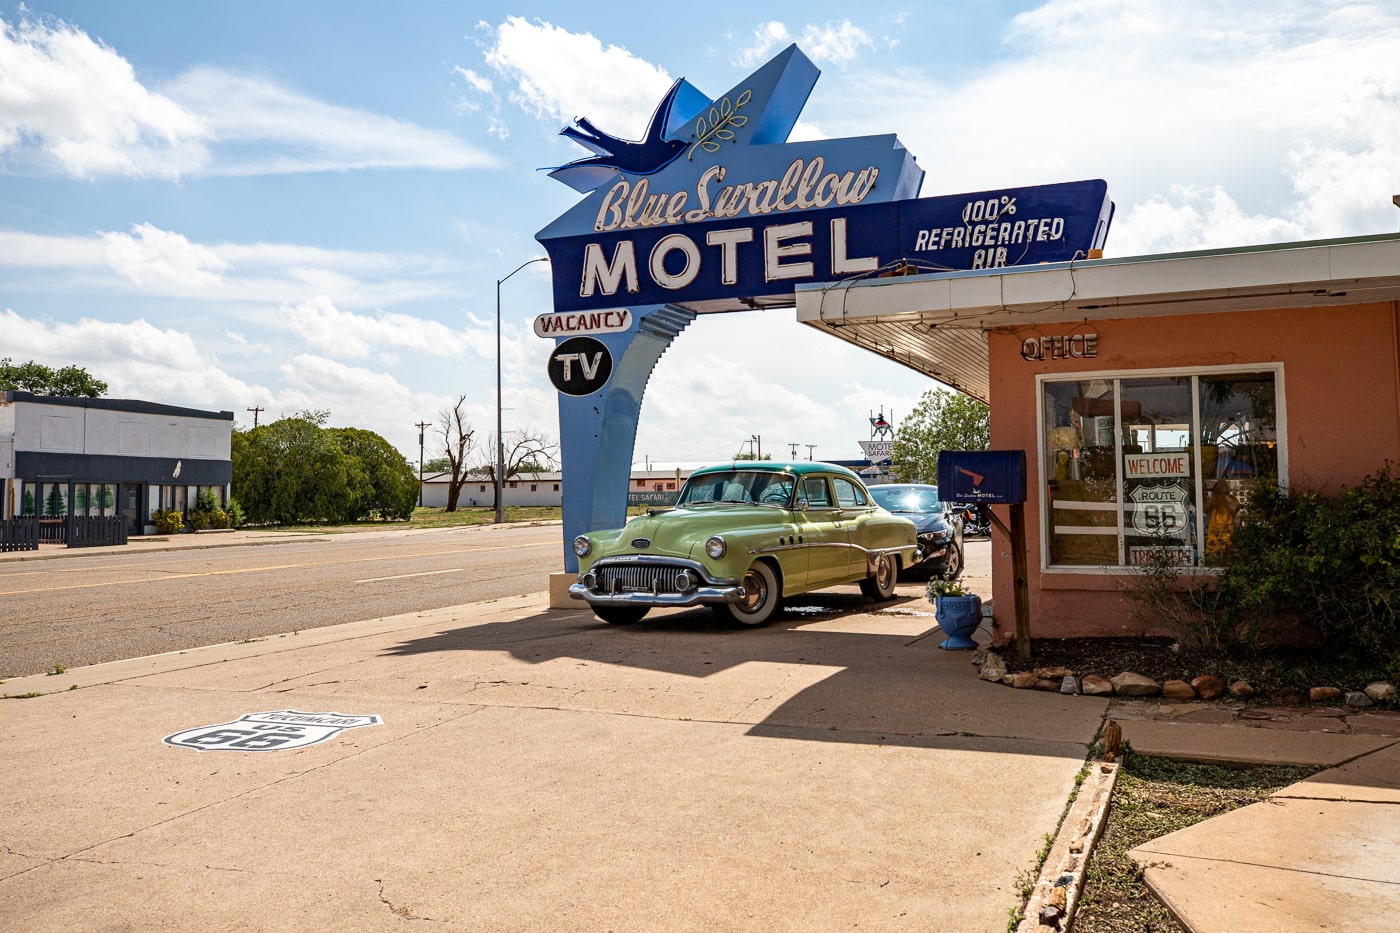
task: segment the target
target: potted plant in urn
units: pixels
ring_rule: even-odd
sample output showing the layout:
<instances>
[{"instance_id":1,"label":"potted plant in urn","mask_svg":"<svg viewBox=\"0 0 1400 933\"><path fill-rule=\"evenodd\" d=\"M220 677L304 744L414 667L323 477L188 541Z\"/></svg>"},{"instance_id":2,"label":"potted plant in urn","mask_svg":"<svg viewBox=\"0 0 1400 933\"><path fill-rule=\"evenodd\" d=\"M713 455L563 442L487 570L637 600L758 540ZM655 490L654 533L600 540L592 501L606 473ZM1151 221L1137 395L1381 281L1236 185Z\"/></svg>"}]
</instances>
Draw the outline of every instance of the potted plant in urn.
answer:
<instances>
[{"instance_id":1,"label":"potted plant in urn","mask_svg":"<svg viewBox=\"0 0 1400 933\"><path fill-rule=\"evenodd\" d=\"M973 650L978 647L971 637L982 623L981 596L967 592L958 580L937 577L930 581L927 588L928 599L936 606L935 616L939 626L948 637L939 647L950 650Z\"/></svg>"}]
</instances>

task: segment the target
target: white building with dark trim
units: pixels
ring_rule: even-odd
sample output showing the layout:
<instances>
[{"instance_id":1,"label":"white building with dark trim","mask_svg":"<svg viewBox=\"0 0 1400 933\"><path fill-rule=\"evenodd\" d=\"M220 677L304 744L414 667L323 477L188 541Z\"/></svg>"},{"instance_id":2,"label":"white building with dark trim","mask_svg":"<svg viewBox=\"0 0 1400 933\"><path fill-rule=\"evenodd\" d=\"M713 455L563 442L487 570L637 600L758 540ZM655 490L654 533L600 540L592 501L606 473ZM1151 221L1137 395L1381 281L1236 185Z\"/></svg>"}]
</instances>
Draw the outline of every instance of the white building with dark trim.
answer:
<instances>
[{"instance_id":1,"label":"white building with dark trim","mask_svg":"<svg viewBox=\"0 0 1400 933\"><path fill-rule=\"evenodd\" d=\"M228 500L232 470L230 451L233 415L230 411L213 412L135 400L50 397L19 391L0 392L0 520L35 514L45 517L124 515L129 534L144 534L156 509L189 510L201 492L213 489L221 503Z\"/></svg>"}]
</instances>

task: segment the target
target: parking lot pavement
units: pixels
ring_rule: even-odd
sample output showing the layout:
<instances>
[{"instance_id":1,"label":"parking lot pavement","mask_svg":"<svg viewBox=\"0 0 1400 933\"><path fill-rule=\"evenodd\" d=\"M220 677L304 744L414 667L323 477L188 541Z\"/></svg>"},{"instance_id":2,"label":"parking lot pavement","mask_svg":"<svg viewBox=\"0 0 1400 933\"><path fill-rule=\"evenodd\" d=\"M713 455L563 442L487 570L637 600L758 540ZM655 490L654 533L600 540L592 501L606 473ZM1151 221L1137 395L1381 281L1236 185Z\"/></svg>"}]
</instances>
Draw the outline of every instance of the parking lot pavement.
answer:
<instances>
[{"instance_id":1,"label":"parking lot pavement","mask_svg":"<svg viewBox=\"0 0 1400 933\"><path fill-rule=\"evenodd\" d=\"M536 930L997 930L1020 901L1016 885L1059 820L1103 711L1103 701L1004 689L971 677L967 654L941 651L928 604L915 597L876 607L845 587L828 602L756 630L724 629L704 611L661 612L632 627L603 626L587 612L548 609L544 593L21 679L0 687L10 695L43 694L0 705L0 731L10 776L0 791L0 918L12 929L389 929L428 919L451 929ZM219 727L259 732L239 717L282 710L381 718L299 748L258 752L197 750ZM193 748L161 742L180 732L201 737Z\"/></svg>"}]
</instances>

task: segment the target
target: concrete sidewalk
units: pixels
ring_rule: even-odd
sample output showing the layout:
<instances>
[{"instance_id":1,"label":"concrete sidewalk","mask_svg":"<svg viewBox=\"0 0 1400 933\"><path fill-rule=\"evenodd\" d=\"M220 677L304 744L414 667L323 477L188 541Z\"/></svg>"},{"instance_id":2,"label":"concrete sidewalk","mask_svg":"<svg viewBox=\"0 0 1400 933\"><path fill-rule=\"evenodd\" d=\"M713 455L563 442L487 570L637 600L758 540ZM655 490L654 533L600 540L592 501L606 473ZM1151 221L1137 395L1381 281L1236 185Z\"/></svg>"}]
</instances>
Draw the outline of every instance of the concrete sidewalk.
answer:
<instances>
[{"instance_id":1,"label":"concrete sidewalk","mask_svg":"<svg viewBox=\"0 0 1400 933\"><path fill-rule=\"evenodd\" d=\"M1014 691L977 681L964 653L943 652L927 602L868 612L852 589L773 625L754 631L719 627L705 611L661 613L636 626L606 627L584 611L549 611L543 594L19 679L0 687L10 695L44 694L0 704L0 741L9 768L0 796L0 928L31 930L149 929L380 930L431 919L447 929L534 930L996 930L1018 903L1017 881L1056 826L1102 717L1104 701ZM283 710L381 718L305 747L254 753L198 750L222 729L262 733L239 717ZM161 742L180 732L201 737L192 748Z\"/></svg>"}]
</instances>

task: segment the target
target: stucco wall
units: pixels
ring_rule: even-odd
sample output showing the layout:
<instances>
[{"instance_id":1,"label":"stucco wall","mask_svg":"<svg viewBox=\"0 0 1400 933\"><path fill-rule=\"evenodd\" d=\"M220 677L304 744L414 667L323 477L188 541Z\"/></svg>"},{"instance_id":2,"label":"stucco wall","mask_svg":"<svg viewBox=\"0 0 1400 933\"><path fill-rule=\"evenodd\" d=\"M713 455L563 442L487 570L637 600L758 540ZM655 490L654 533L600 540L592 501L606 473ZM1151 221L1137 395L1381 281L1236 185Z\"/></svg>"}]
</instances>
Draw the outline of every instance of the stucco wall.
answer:
<instances>
[{"instance_id":1,"label":"stucco wall","mask_svg":"<svg viewBox=\"0 0 1400 933\"><path fill-rule=\"evenodd\" d=\"M1037 375L1088 372L1130 374L1135 370L1284 363L1282 409L1286 414L1286 480L1295 487L1335 490L1381 468L1387 460L1400 462L1400 304L1385 304L1111 320L999 330L989 335L993 449L1025 449L1029 470L1026 508L1031 626L1035 638L1125 634L1131 631L1124 604L1108 574L1043 572L1041 494L1047 480L1038 469ZM1098 332L1098 358L1029 362L1020 355L1024 338L1088 332ZM995 605L1003 629L1014 629L1011 555L1005 538L996 533L993 546ZM1004 519L1007 507L996 507Z\"/></svg>"},{"instance_id":2,"label":"stucco wall","mask_svg":"<svg viewBox=\"0 0 1400 933\"><path fill-rule=\"evenodd\" d=\"M15 450L30 451L215 460L230 459L232 420L191 417L184 415L118 411L69 405L51 405L36 401L20 401L8 406L15 415Z\"/></svg>"}]
</instances>

